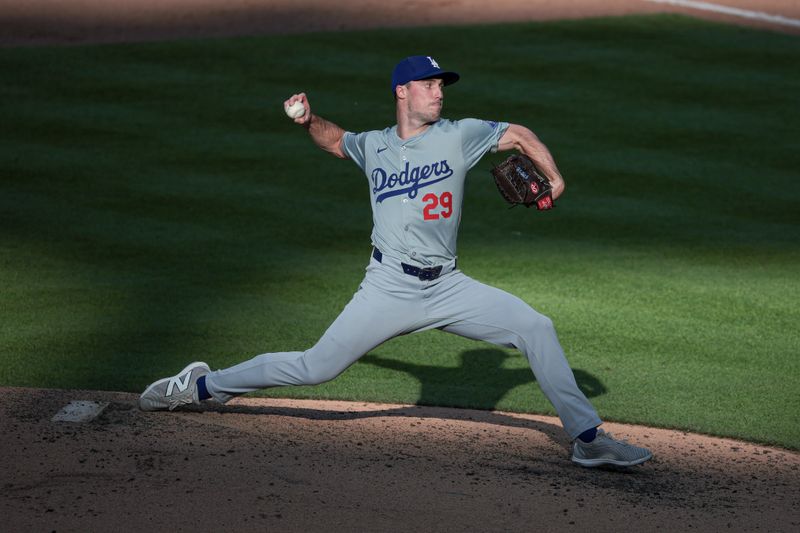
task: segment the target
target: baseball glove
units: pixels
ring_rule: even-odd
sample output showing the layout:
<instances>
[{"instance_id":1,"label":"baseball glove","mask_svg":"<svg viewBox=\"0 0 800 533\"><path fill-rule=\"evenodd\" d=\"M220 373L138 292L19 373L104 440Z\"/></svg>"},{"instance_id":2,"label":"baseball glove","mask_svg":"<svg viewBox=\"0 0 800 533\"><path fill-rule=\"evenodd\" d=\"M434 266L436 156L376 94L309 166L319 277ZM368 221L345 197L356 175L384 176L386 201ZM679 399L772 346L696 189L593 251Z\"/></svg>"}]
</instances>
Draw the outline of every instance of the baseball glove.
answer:
<instances>
[{"instance_id":1,"label":"baseball glove","mask_svg":"<svg viewBox=\"0 0 800 533\"><path fill-rule=\"evenodd\" d=\"M552 185L538 170L533 162L526 155L514 154L492 169L491 173L502 196L512 207L520 204L530 207L535 204L538 210L547 210L555 206L552 197Z\"/></svg>"}]
</instances>

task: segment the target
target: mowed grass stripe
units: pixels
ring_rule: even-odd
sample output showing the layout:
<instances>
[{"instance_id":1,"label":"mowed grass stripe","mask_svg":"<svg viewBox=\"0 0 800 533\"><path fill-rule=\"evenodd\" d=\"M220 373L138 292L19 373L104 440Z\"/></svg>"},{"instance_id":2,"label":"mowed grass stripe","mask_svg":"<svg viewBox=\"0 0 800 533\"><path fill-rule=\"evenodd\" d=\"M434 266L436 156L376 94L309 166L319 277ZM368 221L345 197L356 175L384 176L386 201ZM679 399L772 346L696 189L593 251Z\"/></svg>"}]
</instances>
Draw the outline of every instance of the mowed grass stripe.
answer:
<instances>
[{"instance_id":1,"label":"mowed grass stripe","mask_svg":"<svg viewBox=\"0 0 800 533\"><path fill-rule=\"evenodd\" d=\"M323 154L283 114L281 103L292 92L307 91L315 111L353 131L386 127L394 116L388 81L391 67L406 54L430 51L442 64L462 73L462 81L446 90L446 116L508 120L531 126L551 148L567 181L567 193L551 214L505 209L487 172L502 156L489 154L470 174L460 241L460 264L469 275L517 294L554 319L576 377L604 418L696 430L797 448L800 376L797 351L800 192L797 185L800 46L796 37L712 24L675 15L501 26L395 30L141 44L0 49L2 103L0 206L0 384L137 391L197 358L222 368L259 353L307 348L315 342L358 287L369 252L368 182L352 164ZM267 391L270 395L404 402L553 413L517 352L431 332L389 341L329 384Z\"/></svg>"}]
</instances>

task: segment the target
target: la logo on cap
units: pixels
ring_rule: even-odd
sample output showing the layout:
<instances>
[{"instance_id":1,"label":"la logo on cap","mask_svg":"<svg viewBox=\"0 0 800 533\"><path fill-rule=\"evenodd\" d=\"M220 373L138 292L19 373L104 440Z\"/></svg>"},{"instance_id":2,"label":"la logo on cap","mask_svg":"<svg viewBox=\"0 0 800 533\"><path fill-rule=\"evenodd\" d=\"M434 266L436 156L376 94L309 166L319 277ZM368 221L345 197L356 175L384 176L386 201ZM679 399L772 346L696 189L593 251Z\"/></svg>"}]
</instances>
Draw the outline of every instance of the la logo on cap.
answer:
<instances>
[{"instance_id":1,"label":"la logo on cap","mask_svg":"<svg viewBox=\"0 0 800 533\"><path fill-rule=\"evenodd\" d=\"M393 95L398 85L404 85L412 81L416 81L435 78L443 79L444 85L449 85L458 81L459 77L457 73L450 71L443 71L436 60L434 60L432 56L419 55L408 57L399 62L395 67L392 73L392 82L391 89Z\"/></svg>"}]
</instances>

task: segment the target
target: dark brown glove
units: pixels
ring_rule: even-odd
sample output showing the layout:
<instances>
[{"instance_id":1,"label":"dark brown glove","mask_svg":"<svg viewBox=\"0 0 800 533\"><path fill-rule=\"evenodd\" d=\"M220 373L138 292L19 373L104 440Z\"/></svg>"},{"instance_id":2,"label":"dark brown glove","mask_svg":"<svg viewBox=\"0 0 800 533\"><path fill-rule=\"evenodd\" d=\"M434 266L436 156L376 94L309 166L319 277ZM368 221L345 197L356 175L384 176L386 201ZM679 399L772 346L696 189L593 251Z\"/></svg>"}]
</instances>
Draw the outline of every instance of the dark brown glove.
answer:
<instances>
[{"instance_id":1,"label":"dark brown glove","mask_svg":"<svg viewBox=\"0 0 800 533\"><path fill-rule=\"evenodd\" d=\"M530 207L535 204L538 210L547 210L555 206L552 196L552 185L538 170L535 165L526 155L514 154L498 165L493 168L491 172L499 191L504 199L513 206L520 204Z\"/></svg>"}]
</instances>

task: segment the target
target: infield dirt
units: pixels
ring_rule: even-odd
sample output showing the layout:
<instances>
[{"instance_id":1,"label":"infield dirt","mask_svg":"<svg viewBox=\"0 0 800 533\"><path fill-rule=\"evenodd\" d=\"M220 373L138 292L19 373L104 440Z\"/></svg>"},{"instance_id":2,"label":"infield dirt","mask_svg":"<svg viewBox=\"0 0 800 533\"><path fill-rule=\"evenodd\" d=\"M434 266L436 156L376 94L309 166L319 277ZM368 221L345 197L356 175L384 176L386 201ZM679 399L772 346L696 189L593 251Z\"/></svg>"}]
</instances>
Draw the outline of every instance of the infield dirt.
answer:
<instances>
[{"instance_id":1,"label":"infield dirt","mask_svg":"<svg viewBox=\"0 0 800 533\"><path fill-rule=\"evenodd\" d=\"M557 418L510 413L362 403L267 399L238 399L224 407L169 413L143 413L136 408L136 394L11 388L2 390L0 451L4 459L0 511L6 531L237 531L586 531L796 531L800 524L800 454L758 445L667 430L608 423L603 426L617 437L625 437L653 449L656 458L640 467L623 470L581 468L569 462L569 444ZM51 418L70 401L110 402L104 413L90 423L53 422Z\"/></svg>"},{"instance_id":2,"label":"infield dirt","mask_svg":"<svg viewBox=\"0 0 800 533\"><path fill-rule=\"evenodd\" d=\"M497 23L670 12L799 34L799 27L647 0L494 0L488 4L483 0L410 0L403 2L387 2L383 0L236 0L141 0L111 3L106 0L27 0L0 0L0 45L67 44L140 41L181 38L265 34L295 34L313 31L331 31L370 28ZM800 20L800 3L796 0L726 0L717 4Z\"/></svg>"}]
</instances>

